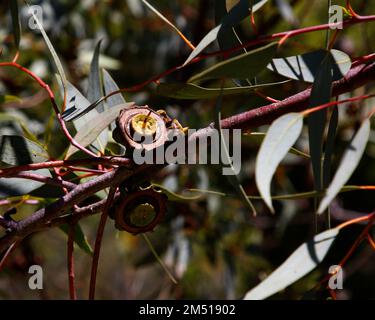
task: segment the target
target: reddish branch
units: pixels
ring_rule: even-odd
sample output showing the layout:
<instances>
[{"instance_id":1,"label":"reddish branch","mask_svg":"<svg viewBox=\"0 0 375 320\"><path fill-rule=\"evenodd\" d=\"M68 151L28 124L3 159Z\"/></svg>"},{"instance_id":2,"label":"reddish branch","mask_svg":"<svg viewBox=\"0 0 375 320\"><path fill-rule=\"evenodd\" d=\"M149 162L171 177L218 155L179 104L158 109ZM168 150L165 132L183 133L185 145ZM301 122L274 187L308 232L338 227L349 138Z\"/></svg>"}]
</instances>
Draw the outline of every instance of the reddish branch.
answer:
<instances>
[{"instance_id":1,"label":"reddish branch","mask_svg":"<svg viewBox=\"0 0 375 320\"><path fill-rule=\"evenodd\" d=\"M5 249L16 240L20 239L31 233L43 228L55 218L67 213L73 205L78 204L98 191L103 189L126 181L129 185L136 185L146 178L148 179L164 166L150 165L144 165L128 171L126 168L119 168L80 185L75 188L63 197L45 208L39 210L25 219L17 223L15 228L0 240L0 251ZM249 129L261 125L268 124L285 113L305 110L308 106L311 89L307 89L282 101L248 111L222 120L222 128L233 128ZM344 78L333 83L332 95L334 96L348 92L375 80L375 63L358 65L352 68ZM213 127L212 125L204 129L199 130L196 134L190 137L190 139L196 139L201 135L209 135ZM101 161L95 159L92 161Z\"/></svg>"}]
</instances>

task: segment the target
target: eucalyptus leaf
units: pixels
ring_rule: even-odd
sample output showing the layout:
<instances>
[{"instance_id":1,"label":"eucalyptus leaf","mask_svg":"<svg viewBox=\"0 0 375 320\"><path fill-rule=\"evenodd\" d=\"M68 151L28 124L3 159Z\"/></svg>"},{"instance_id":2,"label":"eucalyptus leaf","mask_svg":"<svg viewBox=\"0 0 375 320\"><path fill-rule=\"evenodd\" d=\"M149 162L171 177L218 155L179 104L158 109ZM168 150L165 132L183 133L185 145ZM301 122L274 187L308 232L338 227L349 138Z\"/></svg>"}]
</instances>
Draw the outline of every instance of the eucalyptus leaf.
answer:
<instances>
[{"instance_id":1,"label":"eucalyptus leaf","mask_svg":"<svg viewBox=\"0 0 375 320\"><path fill-rule=\"evenodd\" d=\"M179 202L183 202L194 201L198 200L202 198L202 194L196 195L193 196L193 195L188 196L175 193L175 192L169 190L163 186L158 184L153 183L153 184L151 185L157 189L159 189L167 196L169 201Z\"/></svg>"},{"instance_id":2,"label":"eucalyptus leaf","mask_svg":"<svg viewBox=\"0 0 375 320\"><path fill-rule=\"evenodd\" d=\"M369 119L366 119L363 123L358 131L350 143L345 152L343 156L340 164L335 174L333 179L328 188L325 195L321 201L318 210L318 214L322 214L327 207L340 191L345 184L349 179L358 165L361 159L366 147L368 141L370 136L371 125Z\"/></svg>"},{"instance_id":3,"label":"eucalyptus leaf","mask_svg":"<svg viewBox=\"0 0 375 320\"><path fill-rule=\"evenodd\" d=\"M103 78L104 90L105 95L107 95L120 89L109 73L104 69L102 70L103 74ZM126 103L126 101L121 93L119 93L109 97L105 100L109 108L110 108L117 105Z\"/></svg>"},{"instance_id":4,"label":"eucalyptus leaf","mask_svg":"<svg viewBox=\"0 0 375 320\"><path fill-rule=\"evenodd\" d=\"M218 63L190 78L188 82L196 82L209 79L231 78L242 79L253 78L264 69L276 53L278 45L277 41L264 46Z\"/></svg>"},{"instance_id":5,"label":"eucalyptus leaf","mask_svg":"<svg viewBox=\"0 0 375 320\"><path fill-rule=\"evenodd\" d=\"M19 17L19 13L18 0L10 0L10 9L12 18L13 34L17 51L19 48L19 47L21 36L21 25Z\"/></svg>"},{"instance_id":6,"label":"eucalyptus leaf","mask_svg":"<svg viewBox=\"0 0 375 320\"><path fill-rule=\"evenodd\" d=\"M93 253L93 250L86 237L80 225L78 223L74 225L74 241L78 246L82 250L90 255L94 254ZM66 224L64 224L59 227L64 233L68 235L69 233L69 226Z\"/></svg>"},{"instance_id":7,"label":"eucalyptus leaf","mask_svg":"<svg viewBox=\"0 0 375 320\"><path fill-rule=\"evenodd\" d=\"M246 94L250 94L256 90L262 88L280 85L286 82L269 83L251 86L238 87L216 88L208 88L200 86L190 83L162 83L157 86L157 93L160 95L172 98L179 99L209 99L218 97L221 93L223 96L232 95Z\"/></svg>"},{"instance_id":8,"label":"eucalyptus leaf","mask_svg":"<svg viewBox=\"0 0 375 320\"><path fill-rule=\"evenodd\" d=\"M101 133L104 130L116 119L122 109L128 108L135 103L127 103L115 106L103 113L97 115L88 123L87 123L81 127L77 134L74 138L78 143L85 147L94 141ZM68 150L66 158L70 157L73 153L77 151L75 147L71 145Z\"/></svg>"},{"instance_id":9,"label":"eucalyptus leaf","mask_svg":"<svg viewBox=\"0 0 375 320\"><path fill-rule=\"evenodd\" d=\"M15 166L41 162L45 161L49 159L48 155L45 149L41 146L30 140L26 138L21 136L9 135L4 135L0 137L0 161L9 165Z\"/></svg>"},{"instance_id":10,"label":"eucalyptus leaf","mask_svg":"<svg viewBox=\"0 0 375 320\"><path fill-rule=\"evenodd\" d=\"M316 266L322 262L334 241L339 233L339 229L330 229L317 235L311 240L303 244L296 250L292 253L293 254L263 281L258 285L247 293L244 298L246 300L263 300L284 289L298 280L313 270Z\"/></svg>"},{"instance_id":11,"label":"eucalyptus leaf","mask_svg":"<svg viewBox=\"0 0 375 320\"><path fill-rule=\"evenodd\" d=\"M324 133L326 124L326 118L327 110L323 109L309 114L307 121L308 125L309 141L310 152L315 186L316 190L320 191L323 189L322 180L322 166L323 144ZM333 60L331 54L328 52L319 68L311 91L310 100L310 108L325 104L329 102L331 98L331 93L333 70Z\"/></svg>"},{"instance_id":12,"label":"eucalyptus leaf","mask_svg":"<svg viewBox=\"0 0 375 320\"><path fill-rule=\"evenodd\" d=\"M253 3L252 11L255 12L261 8L269 0L241 0L225 15L224 15L219 25L209 31L192 52L184 63L185 66L190 62L196 57L208 46L214 41L218 38L219 33L223 32L223 30L227 30L232 28L239 23L248 16L250 11L251 3Z\"/></svg>"},{"instance_id":13,"label":"eucalyptus leaf","mask_svg":"<svg viewBox=\"0 0 375 320\"><path fill-rule=\"evenodd\" d=\"M97 44L95 48L93 56L90 67L90 71L88 79L87 99L92 103L96 101L102 97L102 89L100 76L99 63L100 48L101 44L101 39ZM102 103L98 105L97 104L96 110L100 113L104 111L104 108Z\"/></svg>"},{"instance_id":14,"label":"eucalyptus leaf","mask_svg":"<svg viewBox=\"0 0 375 320\"><path fill-rule=\"evenodd\" d=\"M273 59L271 63L267 67L268 69L281 75L291 79L304 81L309 83L313 83L327 54L326 50L321 49L316 51L311 52L300 55ZM332 61L332 73L333 71L332 81L338 80L345 76L351 67L351 58L345 53L335 49L330 50Z\"/></svg>"},{"instance_id":15,"label":"eucalyptus leaf","mask_svg":"<svg viewBox=\"0 0 375 320\"><path fill-rule=\"evenodd\" d=\"M272 212L274 212L271 195L271 180L279 164L286 155L297 140L301 133L303 125L303 116L299 113L291 113L284 115L273 122L270 127L257 155L255 172L256 182L258 189L265 202Z\"/></svg>"}]
</instances>

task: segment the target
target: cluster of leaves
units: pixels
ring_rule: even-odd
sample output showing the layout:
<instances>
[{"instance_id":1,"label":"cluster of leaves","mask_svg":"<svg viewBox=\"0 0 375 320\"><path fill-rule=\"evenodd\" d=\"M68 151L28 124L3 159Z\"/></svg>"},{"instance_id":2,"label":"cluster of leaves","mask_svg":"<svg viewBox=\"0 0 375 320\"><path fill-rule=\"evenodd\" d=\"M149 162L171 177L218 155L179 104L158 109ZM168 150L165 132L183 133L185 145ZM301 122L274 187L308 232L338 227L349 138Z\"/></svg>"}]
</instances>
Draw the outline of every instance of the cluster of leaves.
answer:
<instances>
[{"instance_id":1,"label":"cluster of leaves","mask_svg":"<svg viewBox=\"0 0 375 320\"><path fill-rule=\"evenodd\" d=\"M151 237L157 250L166 253L166 260L181 280L180 290L169 287L168 295L176 297L220 297L231 298L244 296L250 285L258 282L260 270L271 271L300 243L306 240L305 234L323 226L324 222L315 227L312 217L305 223L297 213L323 213L340 192L360 189L346 185L363 156L370 137L371 123L364 112L357 111L356 117L344 116L341 129L338 122L339 108L334 106L331 113L325 108L312 112L286 114L273 122L266 132L251 132L243 137L243 170L235 181L223 182L216 166L194 168L183 166L171 168L157 179L163 182L160 186L169 197L169 215ZM66 53L70 47L58 42L68 36L58 34L53 45L42 25L34 15L58 73L57 82L53 72L49 72L49 80L56 83L66 120L72 120L71 130L76 130L75 141L92 152L104 155L124 155L124 149L111 139L112 123L127 102L120 92L98 103L99 99L131 83L144 81L150 71L164 71L148 67L149 61L164 67L180 63L179 55L188 56L178 77L172 74L155 87L141 88L143 92L127 96L127 101L134 101L139 105L145 102L152 106L166 105L167 110L191 127L203 127L213 120L219 123L223 113L229 115L264 105L263 93L282 99L311 84L310 109L330 103L332 83L344 77L351 68L351 57L339 49L318 49L307 42L320 41L320 37L303 38L302 50L295 50L296 42L260 44L256 49L228 52L224 60L208 65L191 64L208 48L217 43L219 50L224 51L241 45L241 38L257 39L257 35L246 18L261 12L265 20L276 14L276 28L285 24L278 16L291 6L282 0L276 6L267 1L238 1L229 11L225 0L214 2L215 23L189 55L186 48L178 45L179 53L173 45L178 39L160 31L153 41L157 50L152 50L152 43L134 51L124 45L126 36L137 32L141 20L145 29L150 20L160 28L164 28L165 17L148 2L140 9L138 1L128 1L128 7L116 2L111 6L95 4L90 8L78 8L68 6L54 7L55 13L62 9L65 19L81 21L87 10L90 14L85 27L104 24L117 8L123 8L128 31L119 34L123 20L109 25L106 30L108 41L105 49L118 57L126 56L125 67L113 73L122 85L118 86L103 65L103 59L112 68L115 62L100 54L101 41L91 40L95 45L88 73L87 90L84 96L74 84L86 78L75 70L82 57ZM1 130L0 154L2 167L42 162L52 158L79 159L83 153L63 139L49 105L46 101L43 105L21 113L7 108L0 114ZM264 299L282 290L307 274L321 263L338 234L338 229L334 228L316 235L313 240L301 246L263 282L245 295L250 299ZM0 179L1 196L8 201L21 204L31 197L39 200L38 205L44 205L60 196L61 190L46 191L40 182L25 183L21 178ZM121 235L121 249L135 269L116 275L128 277L149 263L151 256L140 249L141 244L126 235ZM26 65L39 58L34 48L23 50L16 1L11 1L14 40L21 51L19 64ZM299 282L289 296L296 297L313 287L306 277L304 282ZM76 243L90 254L91 248L81 228L77 228ZM233 185L242 198L259 217L249 219L249 213L232 193ZM93 178L78 170L71 173L66 179L83 182ZM154 269L145 274L140 271L135 279L142 283L154 277ZM146 44L155 28L135 37L137 43ZM22 105L15 96L2 95L2 104ZM279 194L272 197L271 181L276 172ZM155 289L157 293L128 293L130 297L154 297L162 291ZM362 207L350 202L349 208L366 211L372 210L372 202ZM346 139L348 128L359 126L349 143ZM198 11L198 2L190 5L180 4L175 6ZM157 14L155 19L143 16L145 7ZM43 168L35 173L52 178L52 172ZM269 209L276 212L276 216L268 217L269 212L259 199L263 199ZM225 285L221 288L215 279L219 276L225 277ZM95 219L84 226L92 233ZM192 26L186 26L183 34L192 34ZM104 199L107 195L104 189L95 196ZM364 172L374 166L368 158L369 165L362 167ZM36 129L29 128L31 120L37 122ZM307 120L307 135L303 132L305 116ZM198 284L203 281L210 283L204 289ZM178 194L187 189L191 190L188 196ZM27 215L36 209L25 206ZM104 13L98 18L94 15L102 8ZM311 160L313 182L308 173ZM168 8L168 4L158 3L159 8ZM201 19L196 19L197 30L201 26ZM303 230L297 231L298 223L303 223ZM303 3L295 10L303 13ZM331 168L337 167L331 180ZM84 42L86 35L75 40ZM278 201L275 210L271 200ZM275 257L275 246L281 247ZM67 81L66 68L72 81ZM289 168L288 162L295 164L294 168ZM103 288L103 298L109 293ZM368 176L369 185L375 180ZM294 190L303 191L311 191L295 194ZM260 197L252 196L259 190ZM68 43L74 43L69 34ZM315 23L316 16L308 21ZM299 149L309 149L309 154ZM131 290L129 285L121 290ZM123 47L115 49L119 42ZM273 33L272 27L265 31ZM346 40L352 41L349 33Z\"/></svg>"}]
</instances>

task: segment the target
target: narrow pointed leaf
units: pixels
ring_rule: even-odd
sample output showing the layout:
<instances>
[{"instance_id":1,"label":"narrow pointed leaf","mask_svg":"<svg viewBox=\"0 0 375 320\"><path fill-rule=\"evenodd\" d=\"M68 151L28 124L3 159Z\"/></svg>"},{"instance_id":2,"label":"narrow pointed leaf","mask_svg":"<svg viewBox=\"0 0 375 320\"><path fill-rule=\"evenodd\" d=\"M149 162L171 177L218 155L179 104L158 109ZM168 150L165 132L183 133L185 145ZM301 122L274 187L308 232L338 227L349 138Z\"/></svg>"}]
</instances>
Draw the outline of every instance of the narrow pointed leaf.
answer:
<instances>
[{"instance_id":1,"label":"narrow pointed leaf","mask_svg":"<svg viewBox=\"0 0 375 320\"><path fill-rule=\"evenodd\" d=\"M104 85L105 95L109 95L108 94L116 91L120 89L109 73L104 69L103 70L103 81ZM109 108L110 108L117 105L126 103L125 99L121 93L118 93L106 99L106 102Z\"/></svg>"},{"instance_id":2,"label":"narrow pointed leaf","mask_svg":"<svg viewBox=\"0 0 375 320\"><path fill-rule=\"evenodd\" d=\"M64 88L64 96L65 94L66 83L67 81L66 76L63 67L59 58L52 44L41 23L35 14L33 10L31 10L32 15L40 31L49 50L55 64L57 70L61 79L63 88Z\"/></svg>"},{"instance_id":3,"label":"narrow pointed leaf","mask_svg":"<svg viewBox=\"0 0 375 320\"><path fill-rule=\"evenodd\" d=\"M151 185L157 189L163 190L161 191L167 196L169 201L180 202L195 201L200 199L201 197L202 199L202 194L196 195L191 195L189 196L178 194L168 189L161 185L153 183L153 184Z\"/></svg>"},{"instance_id":4,"label":"narrow pointed leaf","mask_svg":"<svg viewBox=\"0 0 375 320\"><path fill-rule=\"evenodd\" d=\"M286 155L297 140L301 133L303 125L303 116L298 113L289 113L275 120L270 127L257 155L255 173L257 186L260 193L265 202L272 212L273 210L271 195L271 180L279 164Z\"/></svg>"},{"instance_id":5,"label":"narrow pointed leaf","mask_svg":"<svg viewBox=\"0 0 375 320\"><path fill-rule=\"evenodd\" d=\"M273 59L271 63L266 67L270 70L291 79L304 81L309 83L313 83L318 72L327 54L327 50L319 50L300 55ZM333 71L332 81L335 81L340 79L345 76L351 67L351 59L345 52L333 49L330 50L333 61L332 65Z\"/></svg>"},{"instance_id":6,"label":"narrow pointed leaf","mask_svg":"<svg viewBox=\"0 0 375 320\"><path fill-rule=\"evenodd\" d=\"M45 161L49 158L47 153L43 147L22 136L8 135L4 135L0 137L0 161L7 164L12 165L23 165L32 163L36 163Z\"/></svg>"},{"instance_id":7,"label":"narrow pointed leaf","mask_svg":"<svg viewBox=\"0 0 375 320\"><path fill-rule=\"evenodd\" d=\"M331 183L328 188L325 195L320 204L318 210L319 214L323 213L330 203L336 196L340 191L345 184L349 179L354 171L357 167L361 159L366 147L367 143L369 139L371 127L369 119L366 119L363 123L358 131L355 135L350 144L347 148L344 154L340 164Z\"/></svg>"},{"instance_id":8,"label":"narrow pointed leaf","mask_svg":"<svg viewBox=\"0 0 375 320\"><path fill-rule=\"evenodd\" d=\"M309 115L307 120L309 136L309 144L314 180L315 187L317 191L321 191L323 189L322 180L322 166L323 144L324 133L326 124L326 118L327 110L323 109ZM333 69L333 62L331 54L327 53L327 54L318 70L312 89L310 99L310 108L328 103L331 98L332 77Z\"/></svg>"},{"instance_id":9,"label":"narrow pointed leaf","mask_svg":"<svg viewBox=\"0 0 375 320\"><path fill-rule=\"evenodd\" d=\"M330 179L330 173L331 169L332 157L334 150L336 133L337 129L338 121L338 108L336 105L332 110L332 114L330 119L328 131L326 144L325 148L323 164L323 187L326 188L328 187Z\"/></svg>"},{"instance_id":10,"label":"narrow pointed leaf","mask_svg":"<svg viewBox=\"0 0 375 320\"><path fill-rule=\"evenodd\" d=\"M93 253L93 250L86 237L80 225L76 223L75 228L74 241L78 246L82 250L90 255L94 254ZM68 235L69 231L69 226L66 224L64 224L60 226L60 228L64 233Z\"/></svg>"},{"instance_id":11,"label":"narrow pointed leaf","mask_svg":"<svg viewBox=\"0 0 375 320\"><path fill-rule=\"evenodd\" d=\"M313 270L316 266L322 262L339 232L339 229L330 229L317 235L311 240L303 244L281 265L262 282L246 294L244 298L246 300L263 300L282 290L295 282Z\"/></svg>"},{"instance_id":12,"label":"narrow pointed leaf","mask_svg":"<svg viewBox=\"0 0 375 320\"><path fill-rule=\"evenodd\" d=\"M189 82L195 82L210 79L231 78L242 79L253 78L261 71L265 68L277 51L278 44L275 42L267 45L221 62L205 70L189 79Z\"/></svg>"},{"instance_id":13,"label":"narrow pointed leaf","mask_svg":"<svg viewBox=\"0 0 375 320\"><path fill-rule=\"evenodd\" d=\"M12 18L13 34L17 51L19 48L19 47L21 36L21 26L19 16L18 0L11 0L10 3L10 9Z\"/></svg>"},{"instance_id":14,"label":"narrow pointed leaf","mask_svg":"<svg viewBox=\"0 0 375 320\"><path fill-rule=\"evenodd\" d=\"M99 57L100 53L101 39L97 44L95 48L93 56L90 67L90 71L88 80L88 84L87 99L92 103L96 101L100 98L102 97L102 89L100 76L99 65ZM103 104L99 104L96 108L99 113L103 111L104 111L104 109Z\"/></svg>"},{"instance_id":15,"label":"narrow pointed leaf","mask_svg":"<svg viewBox=\"0 0 375 320\"><path fill-rule=\"evenodd\" d=\"M190 83L161 83L157 88L157 93L160 95L172 98L179 99L206 99L217 98L221 93L223 96L232 95L247 94L251 94L255 90L268 87L275 86L285 83L286 82L279 82L275 83L269 83L251 86L239 87L215 88L208 88L200 86Z\"/></svg>"},{"instance_id":16,"label":"narrow pointed leaf","mask_svg":"<svg viewBox=\"0 0 375 320\"><path fill-rule=\"evenodd\" d=\"M268 0L241 0L225 15L224 15L220 23L214 28L208 32L206 36L205 36L191 53L187 59L184 63L185 65L192 61L196 57L208 46L214 41L218 38L219 33L224 32L229 29L229 30L240 22L249 15L251 3L253 3L252 11L255 12L261 8L262 6L266 4ZM225 4L221 4L222 8Z\"/></svg>"},{"instance_id":17,"label":"narrow pointed leaf","mask_svg":"<svg viewBox=\"0 0 375 320\"><path fill-rule=\"evenodd\" d=\"M97 114L92 120L81 127L77 134L74 138L78 143L85 147L93 142L101 133L104 130L116 119L122 109L127 108L134 103L128 103L113 107L105 112L100 114ZM70 146L67 153L67 157L70 157L73 153L77 151L77 150L74 146Z\"/></svg>"}]
</instances>

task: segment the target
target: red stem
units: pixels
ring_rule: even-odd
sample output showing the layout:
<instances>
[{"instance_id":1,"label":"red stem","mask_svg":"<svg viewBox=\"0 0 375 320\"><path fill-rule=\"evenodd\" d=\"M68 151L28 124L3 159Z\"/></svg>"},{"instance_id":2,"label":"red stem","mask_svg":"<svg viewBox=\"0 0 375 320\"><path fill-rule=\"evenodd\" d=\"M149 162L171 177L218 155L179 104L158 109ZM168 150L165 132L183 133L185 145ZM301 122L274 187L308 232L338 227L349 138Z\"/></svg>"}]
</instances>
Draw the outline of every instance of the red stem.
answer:
<instances>
[{"instance_id":1,"label":"red stem","mask_svg":"<svg viewBox=\"0 0 375 320\"><path fill-rule=\"evenodd\" d=\"M70 223L69 226L68 238L67 247L67 265L68 269L69 287L69 291L70 299L73 300L77 300L77 298L75 286L75 282L74 261L74 249L75 227L75 223Z\"/></svg>"},{"instance_id":2,"label":"red stem","mask_svg":"<svg viewBox=\"0 0 375 320\"><path fill-rule=\"evenodd\" d=\"M96 282L97 272L101 246L104 230L108 216L108 212L111 206L116 192L117 186L114 186L110 188L108 197L102 213L97 232L92 263L90 282L89 295L89 300L94 300L95 296Z\"/></svg>"}]
</instances>

